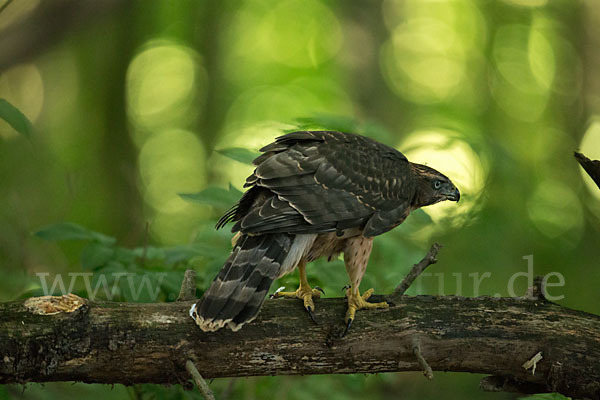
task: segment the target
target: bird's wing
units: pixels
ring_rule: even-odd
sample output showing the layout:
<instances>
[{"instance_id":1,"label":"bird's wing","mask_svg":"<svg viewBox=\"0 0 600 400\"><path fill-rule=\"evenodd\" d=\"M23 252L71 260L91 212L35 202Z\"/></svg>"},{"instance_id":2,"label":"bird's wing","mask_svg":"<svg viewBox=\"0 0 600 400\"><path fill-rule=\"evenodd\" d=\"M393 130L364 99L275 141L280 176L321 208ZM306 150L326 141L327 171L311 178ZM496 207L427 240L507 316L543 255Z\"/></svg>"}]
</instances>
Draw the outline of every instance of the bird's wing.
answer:
<instances>
[{"instance_id":1,"label":"bird's wing","mask_svg":"<svg viewBox=\"0 0 600 400\"><path fill-rule=\"evenodd\" d=\"M251 188L247 193L260 192L264 199L243 210L236 215L232 212L229 219L238 221L233 229L248 233L285 232L292 233L314 233L341 230L363 226L372 236L385 231L396 225L396 219L409 212L409 206L414 194L416 186L408 161L400 152L362 136L328 131L307 131L287 134L261 149L264 153L255 160L256 168L245 184Z\"/></svg>"}]
</instances>

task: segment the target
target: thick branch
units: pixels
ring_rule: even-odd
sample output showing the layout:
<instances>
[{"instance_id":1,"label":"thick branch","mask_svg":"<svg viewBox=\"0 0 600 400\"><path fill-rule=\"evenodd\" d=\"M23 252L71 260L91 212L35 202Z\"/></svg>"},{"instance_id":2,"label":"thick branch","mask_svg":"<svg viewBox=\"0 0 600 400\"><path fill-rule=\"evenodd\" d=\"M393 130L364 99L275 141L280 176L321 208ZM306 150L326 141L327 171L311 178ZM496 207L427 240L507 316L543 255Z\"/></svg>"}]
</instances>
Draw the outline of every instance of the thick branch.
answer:
<instances>
[{"instance_id":1,"label":"thick branch","mask_svg":"<svg viewBox=\"0 0 600 400\"><path fill-rule=\"evenodd\" d=\"M600 189L600 161L596 160L591 160L581 153L575 152L574 156L577 161L583 168L586 172L593 180Z\"/></svg>"},{"instance_id":2,"label":"thick branch","mask_svg":"<svg viewBox=\"0 0 600 400\"><path fill-rule=\"evenodd\" d=\"M536 391L553 390L570 396L600 399L600 317L566 308L542 300L416 296L403 297L389 310L359 312L351 331L342 339L345 304L343 299L324 299L317 301L316 315L322 325L316 325L309 320L299 301L283 299L267 300L258 318L236 333L226 330L204 334L187 314L193 302L138 304L88 301L52 315L40 315L38 302L28 308L23 301L0 304L0 383L60 381L75 381L109 383L187 383L190 378L185 366L188 359L192 359L200 374L206 378L263 375L353 373L372 373L394 371L421 371L422 367L413 352L417 342L422 356L433 370L487 373ZM539 352L544 354L534 373L521 365Z\"/></svg>"}]
</instances>

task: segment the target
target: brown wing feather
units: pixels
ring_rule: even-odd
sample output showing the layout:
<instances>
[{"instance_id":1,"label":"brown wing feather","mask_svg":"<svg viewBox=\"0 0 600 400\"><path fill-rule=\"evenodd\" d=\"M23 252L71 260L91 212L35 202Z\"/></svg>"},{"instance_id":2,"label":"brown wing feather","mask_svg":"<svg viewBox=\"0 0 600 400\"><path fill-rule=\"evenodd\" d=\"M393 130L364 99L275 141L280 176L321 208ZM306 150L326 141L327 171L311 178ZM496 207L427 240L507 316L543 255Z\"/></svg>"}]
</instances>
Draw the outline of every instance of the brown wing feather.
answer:
<instances>
[{"instance_id":1,"label":"brown wing feather","mask_svg":"<svg viewBox=\"0 0 600 400\"><path fill-rule=\"evenodd\" d=\"M328 131L309 132L296 132L280 137L273 143L260 150L266 152L255 160L257 167L247 182L251 189L261 188L264 199L253 201L252 206L238 209L238 213L230 213L228 218L239 222L232 228L247 233L285 232L290 233L318 233L363 226L372 237L397 225L398 220L404 218L416 189L416 184L407 160L400 152L362 136Z\"/></svg>"}]
</instances>

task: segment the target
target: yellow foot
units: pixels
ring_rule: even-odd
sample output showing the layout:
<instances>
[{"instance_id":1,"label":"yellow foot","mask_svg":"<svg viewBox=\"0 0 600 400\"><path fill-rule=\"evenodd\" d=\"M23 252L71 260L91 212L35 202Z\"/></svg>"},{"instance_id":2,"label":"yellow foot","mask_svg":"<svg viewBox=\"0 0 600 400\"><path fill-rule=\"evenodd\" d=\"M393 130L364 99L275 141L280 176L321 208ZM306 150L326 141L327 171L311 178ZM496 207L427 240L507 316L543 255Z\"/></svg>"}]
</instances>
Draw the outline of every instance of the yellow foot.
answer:
<instances>
[{"instance_id":1,"label":"yellow foot","mask_svg":"<svg viewBox=\"0 0 600 400\"><path fill-rule=\"evenodd\" d=\"M386 302L372 303L366 301L370 298L374 291L372 288L366 291L361 295L358 290L354 291L351 287L346 290L346 296L348 304L348 307L345 318L345 321L347 325L345 330L342 336L345 336L349 329L355 317L356 311L363 309L385 309L389 308L390 304Z\"/></svg>"},{"instance_id":2,"label":"yellow foot","mask_svg":"<svg viewBox=\"0 0 600 400\"><path fill-rule=\"evenodd\" d=\"M270 296L273 298L278 298L282 297L287 298L295 298L303 300L304 308L308 311L309 315L313 322L317 323L314 317L313 312L315 309L313 298L320 298L321 293L325 294L322 289L318 287L312 288L309 286L300 286L296 291L292 292L287 292L277 291Z\"/></svg>"}]
</instances>

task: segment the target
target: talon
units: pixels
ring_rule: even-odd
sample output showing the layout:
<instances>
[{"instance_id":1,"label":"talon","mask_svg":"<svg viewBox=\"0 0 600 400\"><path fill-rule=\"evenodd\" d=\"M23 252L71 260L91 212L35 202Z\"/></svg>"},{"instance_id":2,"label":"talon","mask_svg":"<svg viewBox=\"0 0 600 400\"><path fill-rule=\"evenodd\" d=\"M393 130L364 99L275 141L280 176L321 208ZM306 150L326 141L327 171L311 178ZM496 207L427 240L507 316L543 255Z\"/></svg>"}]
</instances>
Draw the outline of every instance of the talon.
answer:
<instances>
[{"instance_id":1,"label":"talon","mask_svg":"<svg viewBox=\"0 0 600 400\"><path fill-rule=\"evenodd\" d=\"M350 289L351 287L350 285L346 285L342 287L341 291L344 291Z\"/></svg>"},{"instance_id":2,"label":"talon","mask_svg":"<svg viewBox=\"0 0 600 400\"><path fill-rule=\"evenodd\" d=\"M346 335L352 324L356 312L360 310L386 309L390 307L390 302L385 301L385 302L372 303L367 301L373 293L373 289L366 290L361 296L358 290L350 290L349 286L346 293L347 309L345 320L347 323L346 329L342 337Z\"/></svg>"},{"instance_id":3,"label":"talon","mask_svg":"<svg viewBox=\"0 0 600 400\"><path fill-rule=\"evenodd\" d=\"M386 300L385 302L389 305L387 306L394 307L396 306L396 304L390 301Z\"/></svg>"},{"instance_id":4,"label":"talon","mask_svg":"<svg viewBox=\"0 0 600 400\"><path fill-rule=\"evenodd\" d=\"M353 320L354 319L350 319L352 318L348 319L346 327L342 335L342 337L346 337L345 336L348 332L352 324Z\"/></svg>"},{"instance_id":5,"label":"talon","mask_svg":"<svg viewBox=\"0 0 600 400\"><path fill-rule=\"evenodd\" d=\"M323 289L318 286L316 286L313 288L319 291L324 295L325 295L325 293Z\"/></svg>"},{"instance_id":6,"label":"talon","mask_svg":"<svg viewBox=\"0 0 600 400\"><path fill-rule=\"evenodd\" d=\"M307 311L309 315L309 316L313 322L317 325L319 325L318 321L316 320L312 311L311 306L306 306L305 308Z\"/></svg>"}]
</instances>

